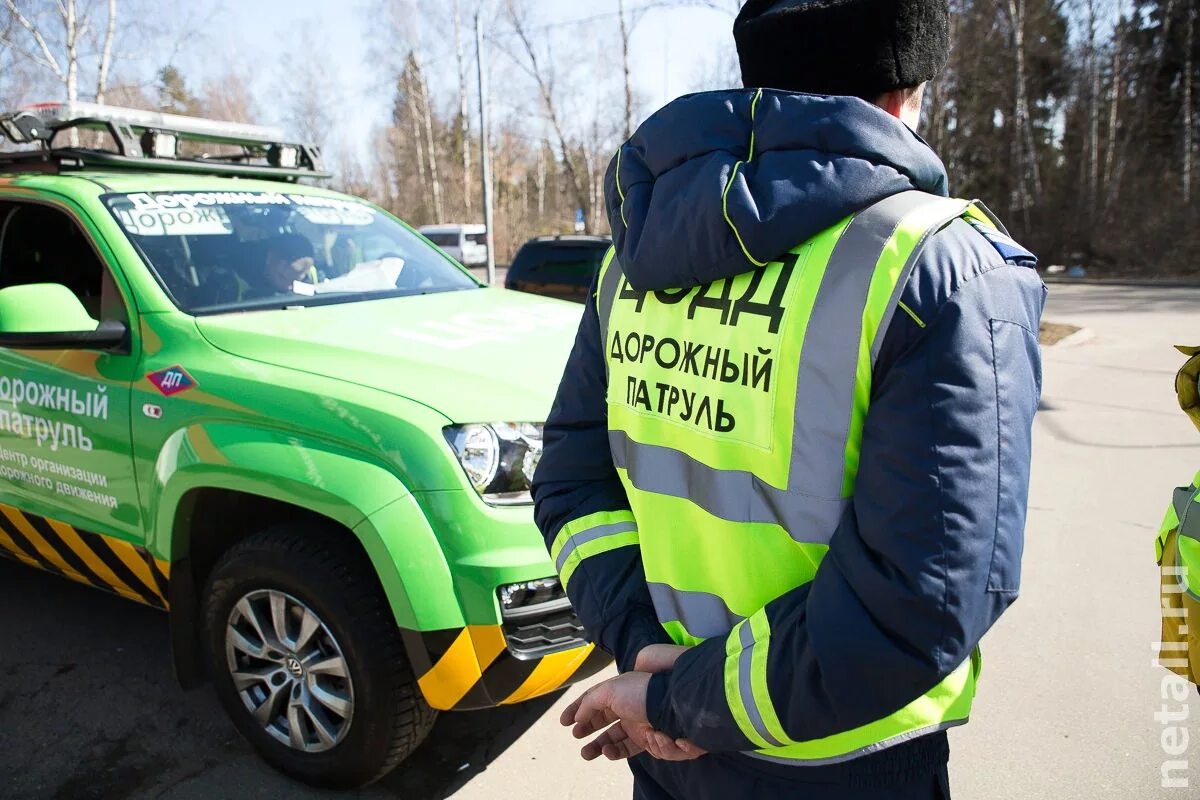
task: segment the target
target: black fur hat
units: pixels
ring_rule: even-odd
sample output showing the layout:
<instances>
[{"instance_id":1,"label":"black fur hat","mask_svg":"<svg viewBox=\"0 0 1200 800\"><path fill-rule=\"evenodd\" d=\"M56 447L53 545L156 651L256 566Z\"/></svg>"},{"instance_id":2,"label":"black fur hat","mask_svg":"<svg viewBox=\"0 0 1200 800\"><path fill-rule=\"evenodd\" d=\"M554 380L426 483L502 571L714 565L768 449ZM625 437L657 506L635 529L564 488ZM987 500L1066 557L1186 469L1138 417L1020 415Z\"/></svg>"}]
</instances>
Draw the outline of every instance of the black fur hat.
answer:
<instances>
[{"instance_id":1,"label":"black fur hat","mask_svg":"<svg viewBox=\"0 0 1200 800\"><path fill-rule=\"evenodd\" d=\"M733 26L744 85L818 94L854 96L871 99L891 90L915 87L939 74L949 54L949 0L747 0Z\"/></svg>"}]
</instances>

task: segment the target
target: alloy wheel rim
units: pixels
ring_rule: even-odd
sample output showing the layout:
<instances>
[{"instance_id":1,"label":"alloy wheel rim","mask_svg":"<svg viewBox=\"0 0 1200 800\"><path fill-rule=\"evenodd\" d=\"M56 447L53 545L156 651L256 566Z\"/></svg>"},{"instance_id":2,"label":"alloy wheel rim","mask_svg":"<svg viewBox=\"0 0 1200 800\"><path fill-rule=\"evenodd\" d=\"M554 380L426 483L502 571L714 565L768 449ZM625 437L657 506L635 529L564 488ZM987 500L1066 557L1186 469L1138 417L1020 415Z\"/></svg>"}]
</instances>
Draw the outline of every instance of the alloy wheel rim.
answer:
<instances>
[{"instance_id":1,"label":"alloy wheel rim","mask_svg":"<svg viewBox=\"0 0 1200 800\"><path fill-rule=\"evenodd\" d=\"M338 745L348 733L354 713L353 687L346 658L329 628L312 609L289 594L275 590L258 590L245 594L232 608L227 623L225 639L227 665L237 693L253 719L273 738L292 749L308 753L324 752Z\"/></svg>"}]
</instances>

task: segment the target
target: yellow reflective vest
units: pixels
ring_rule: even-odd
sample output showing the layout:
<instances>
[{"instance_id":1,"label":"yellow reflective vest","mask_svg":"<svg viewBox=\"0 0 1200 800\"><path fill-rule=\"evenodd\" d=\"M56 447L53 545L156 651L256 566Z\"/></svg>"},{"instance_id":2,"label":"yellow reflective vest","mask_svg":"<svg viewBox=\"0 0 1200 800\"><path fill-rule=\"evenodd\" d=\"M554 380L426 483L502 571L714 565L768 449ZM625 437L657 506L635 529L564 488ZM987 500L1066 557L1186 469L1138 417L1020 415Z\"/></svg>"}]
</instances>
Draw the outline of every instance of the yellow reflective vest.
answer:
<instances>
[{"instance_id":1,"label":"yellow reflective vest","mask_svg":"<svg viewBox=\"0 0 1200 800\"><path fill-rule=\"evenodd\" d=\"M771 634L764 607L770 601L811 581L853 496L863 428L871 394L872 367L892 315L906 312L899 300L926 238L959 216L993 225L982 207L915 191L895 195L837 224L757 270L695 288L646 292L632 289L610 252L601 270L596 298L609 376L607 401L610 447L632 510L594 514L566 524L550 549L565 584L580 559L637 542L658 619L676 644L692 645L717 636L725 639L725 694L732 715L761 758L802 766L842 761L967 721L979 668L978 651L927 693L885 718L815 741L793 741L780 723L765 673Z\"/></svg>"}]
</instances>

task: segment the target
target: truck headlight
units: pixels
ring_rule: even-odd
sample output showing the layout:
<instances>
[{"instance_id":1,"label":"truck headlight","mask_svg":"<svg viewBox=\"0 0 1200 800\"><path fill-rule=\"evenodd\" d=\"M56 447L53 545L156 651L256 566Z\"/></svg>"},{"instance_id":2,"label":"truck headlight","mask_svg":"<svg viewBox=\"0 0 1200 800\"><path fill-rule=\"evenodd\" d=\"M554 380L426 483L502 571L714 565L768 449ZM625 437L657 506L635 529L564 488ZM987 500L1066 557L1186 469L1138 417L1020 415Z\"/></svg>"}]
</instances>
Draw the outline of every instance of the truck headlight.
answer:
<instances>
[{"instance_id":1,"label":"truck headlight","mask_svg":"<svg viewBox=\"0 0 1200 800\"><path fill-rule=\"evenodd\" d=\"M446 427L444 433L472 485L486 502L498 505L531 503L531 481L541 456L543 426L539 423L497 423L477 424L473 423Z\"/></svg>"}]
</instances>

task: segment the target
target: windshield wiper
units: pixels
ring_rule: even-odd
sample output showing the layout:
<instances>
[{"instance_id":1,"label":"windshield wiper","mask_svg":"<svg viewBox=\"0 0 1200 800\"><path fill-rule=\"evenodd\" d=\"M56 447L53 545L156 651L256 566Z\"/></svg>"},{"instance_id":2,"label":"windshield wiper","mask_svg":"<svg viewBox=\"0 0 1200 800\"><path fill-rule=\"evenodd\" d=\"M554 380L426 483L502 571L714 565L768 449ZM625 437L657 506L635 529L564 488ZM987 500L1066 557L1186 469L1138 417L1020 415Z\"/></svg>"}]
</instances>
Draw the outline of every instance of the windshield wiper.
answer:
<instances>
[{"instance_id":1,"label":"windshield wiper","mask_svg":"<svg viewBox=\"0 0 1200 800\"><path fill-rule=\"evenodd\" d=\"M189 309L189 313L198 316L268 310L284 310L358 302L435 294L479 288L484 288L479 286L465 286L399 290L334 293L310 296L305 295L278 296L234 303L197 307Z\"/></svg>"}]
</instances>

